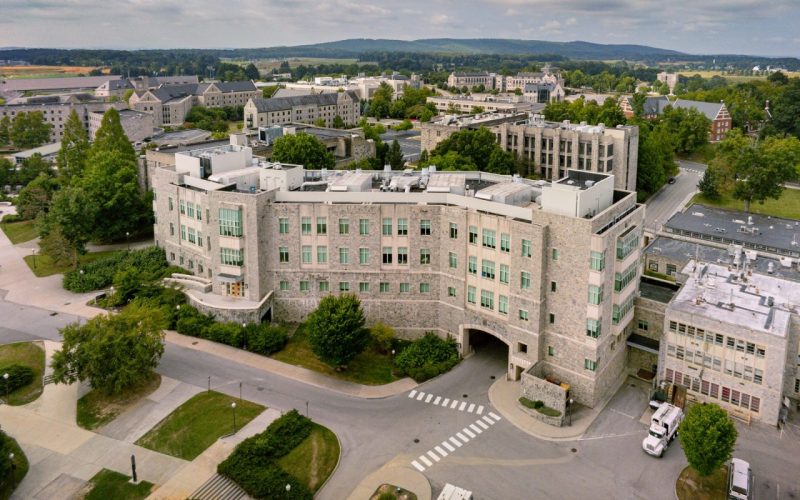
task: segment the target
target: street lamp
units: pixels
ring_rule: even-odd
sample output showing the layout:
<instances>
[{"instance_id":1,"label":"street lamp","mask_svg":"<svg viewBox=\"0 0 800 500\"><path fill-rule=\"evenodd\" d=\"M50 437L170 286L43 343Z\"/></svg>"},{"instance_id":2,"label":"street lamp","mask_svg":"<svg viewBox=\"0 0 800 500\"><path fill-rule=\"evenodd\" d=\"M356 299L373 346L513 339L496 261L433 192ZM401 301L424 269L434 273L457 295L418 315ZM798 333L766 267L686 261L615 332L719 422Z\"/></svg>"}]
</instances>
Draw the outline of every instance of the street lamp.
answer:
<instances>
[{"instance_id":1,"label":"street lamp","mask_svg":"<svg viewBox=\"0 0 800 500\"><path fill-rule=\"evenodd\" d=\"M36 259L36 249L34 248L33 247L32 252L33 266L35 270L37 268Z\"/></svg>"},{"instance_id":2,"label":"street lamp","mask_svg":"<svg viewBox=\"0 0 800 500\"><path fill-rule=\"evenodd\" d=\"M5 372L7 373L4 373L3 377L5 381L6 391L6 404L9 404L9 373Z\"/></svg>"},{"instance_id":3,"label":"street lamp","mask_svg":"<svg viewBox=\"0 0 800 500\"><path fill-rule=\"evenodd\" d=\"M572 414L572 406L574 402L574 399L570 398L568 402L568 408L569 422L569 426L571 426Z\"/></svg>"},{"instance_id":4,"label":"street lamp","mask_svg":"<svg viewBox=\"0 0 800 500\"><path fill-rule=\"evenodd\" d=\"M14 461L15 456L13 452L9 453L8 457L11 463L12 471L12 487L13 489L16 485L16 464Z\"/></svg>"},{"instance_id":5,"label":"street lamp","mask_svg":"<svg viewBox=\"0 0 800 500\"><path fill-rule=\"evenodd\" d=\"M130 250L130 246L129 239L130 234L127 230L125 234L126 235L126 239L127 249Z\"/></svg>"},{"instance_id":6,"label":"street lamp","mask_svg":"<svg viewBox=\"0 0 800 500\"><path fill-rule=\"evenodd\" d=\"M233 414L233 432L235 435L236 431L236 411L235 413L236 407L236 403L232 401L231 406Z\"/></svg>"},{"instance_id":7,"label":"street lamp","mask_svg":"<svg viewBox=\"0 0 800 500\"><path fill-rule=\"evenodd\" d=\"M287 493L287 497L288 497L291 489L291 484L289 484L287 483L285 488Z\"/></svg>"}]
</instances>

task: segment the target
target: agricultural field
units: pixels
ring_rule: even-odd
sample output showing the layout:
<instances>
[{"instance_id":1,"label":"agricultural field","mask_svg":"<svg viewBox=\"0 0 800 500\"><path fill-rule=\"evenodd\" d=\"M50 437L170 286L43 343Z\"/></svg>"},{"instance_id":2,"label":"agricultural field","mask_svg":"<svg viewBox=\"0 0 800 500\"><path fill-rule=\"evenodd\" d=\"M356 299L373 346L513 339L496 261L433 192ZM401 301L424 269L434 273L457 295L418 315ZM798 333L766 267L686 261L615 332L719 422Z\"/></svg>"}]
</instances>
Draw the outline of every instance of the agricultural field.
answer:
<instances>
[{"instance_id":1,"label":"agricultural field","mask_svg":"<svg viewBox=\"0 0 800 500\"><path fill-rule=\"evenodd\" d=\"M86 66L47 66L32 65L28 66L0 66L0 77L17 79L20 78L44 78L69 77L83 75L87 75L96 67ZM107 74L109 70L104 67L103 73Z\"/></svg>"},{"instance_id":2,"label":"agricultural field","mask_svg":"<svg viewBox=\"0 0 800 500\"><path fill-rule=\"evenodd\" d=\"M360 62L356 59L352 58L315 58L294 57L285 59L289 62L290 67L293 68L303 65L338 64L371 64L367 62ZM263 72L268 72L274 69L279 68L284 59L277 58L275 59L260 59L253 61L257 68ZM242 60L222 59L223 62L245 66L252 61L247 60Z\"/></svg>"},{"instance_id":3,"label":"agricultural field","mask_svg":"<svg viewBox=\"0 0 800 500\"><path fill-rule=\"evenodd\" d=\"M687 78L695 75L699 75L702 77L707 79L716 76L721 76L733 82L737 83L760 80L765 80L767 75L755 75L751 76L741 75L733 75L725 74L721 71L716 70L712 71L690 70L683 70L678 72L678 74ZM800 76L800 72L786 72L787 76L791 78Z\"/></svg>"}]
</instances>

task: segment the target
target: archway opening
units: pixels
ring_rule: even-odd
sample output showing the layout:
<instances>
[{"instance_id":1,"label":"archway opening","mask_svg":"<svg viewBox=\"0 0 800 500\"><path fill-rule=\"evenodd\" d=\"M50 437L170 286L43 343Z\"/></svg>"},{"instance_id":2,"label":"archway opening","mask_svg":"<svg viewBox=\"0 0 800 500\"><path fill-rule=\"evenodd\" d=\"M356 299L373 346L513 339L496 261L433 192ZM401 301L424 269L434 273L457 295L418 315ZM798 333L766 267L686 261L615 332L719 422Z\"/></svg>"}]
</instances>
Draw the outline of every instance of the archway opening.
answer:
<instances>
[{"instance_id":1,"label":"archway opening","mask_svg":"<svg viewBox=\"0 0 800 500\"><path fill-rule=\"evenodd\" d=\"M507 344L499 338L485 331L476 329L468 329L468 336L469 350L475 358L492 370L501 371L507 369L509 361L509 348Z\"/></svg>"}]
</instances>

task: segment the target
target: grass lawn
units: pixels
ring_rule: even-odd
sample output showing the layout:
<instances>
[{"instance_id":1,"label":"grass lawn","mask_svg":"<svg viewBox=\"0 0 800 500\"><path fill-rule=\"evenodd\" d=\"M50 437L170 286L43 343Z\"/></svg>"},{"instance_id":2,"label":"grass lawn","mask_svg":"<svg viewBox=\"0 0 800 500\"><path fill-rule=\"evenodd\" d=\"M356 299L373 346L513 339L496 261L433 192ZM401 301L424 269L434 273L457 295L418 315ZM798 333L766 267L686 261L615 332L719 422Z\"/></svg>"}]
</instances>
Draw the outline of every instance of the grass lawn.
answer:
<instances>
[{"instance_id":1,"label":"grass lawn","mask_svg":"<svg viewBox=\"0 0 800 500\"><path fill-rule=\"evenodd\" d=\"M37 255L36 256L30 255L24 257L24 260L37 277L45 277L65 272L72 268L70 264L57 264L47 255ZM103 258L108 257L120 252L120 250L111 250L113 251L92 252L79 256L79 266Z\"/></svg>"},{"instance_id":2,"label":"grass lawn","mask_svg":"<svg viewBox=\"0 0 800 500\"><path fill-rule=\"evenodd\" d=\"M769 199L763 204L753 202L750 206L750 212L754 214L768 215L792 219L800 219L800 190L784 188L781 198L777 200ZM744 211L744 202L723 194L721 199L717 201L712 201L707 199L701 194L697 194L692 199L690 203L697 203L731 210Z\"/></svg>"},{"instance_id":3,"label":"grass lawn","mask_svg":"<svg viewBox=\"0 0 800 500\"><path fill-rule=\"evenodd\" d=\"M325 427L315 423L311 433L302 443L278 461L282 469L306 485L312 493L316 492L333 472L339 459L340 449L338 441L334 433Z\"/></svg>"},{"instance_id":4,"label":"grass lawn","mask_svg":"<svg viewBox=\"0 0 800 500\"><path fill-rule=\"evenodd\" d=\"M135 485L129 482L131 477L108 469L103 469L93 476L87 485L88 491L84 497L84 500L104 500L108 499L121 500L140 500L146 498L150 493L154 484L145 481L141 481Z\"/></svg>"},{"instance_id":5,"label":"grass lawn","mask_svg":"<svg viewBox=\"0 0 800 500\"><path fill-rule=\"evenodd\" d=\"M726 466L721 467L717 472L705 478L700 478L697 474L691 467L687 466L681 473L676 483L676 492L679 500L722 500L726 499L727 477L728 470Z\"/></svg>"},{"instance_id":6,"label":"grass lawn","mask_svg":"<svg viewBox=\"0 0 800 500\"><path fill-rule=\"evenodd\" d=\"M77 401L77 424L84 429L93 430L109 422L139 400L155 391L159 387L161 380L160 374L153 374L152 376L130 391L120 395L109 396L97 390L92 390Z\"/></svg>"},{"instance_id":7,"label":"grass lawn","mask_svg":"<svg viewBox=\"0 0 800 500\"><path fill-rule=\"evenodd\" d=\"M38 233L33 220L32 220L0 224L0 228L5 232L11 243L15 245L32 240L38 237Z\"/></svg>"},{"instance_id":8,"label":"grass lawn","mask_svg":"<svg viewBox=\"0 0 800 500\"><path fill-rule=\"evenodd\" d=\"M15 473L14 475L13 482L6 483L0 482L0 499L6 499L10 497L14 490L21 482L26 475L29 469L29 463L25 454L16 441L12 437L9 442L9 452L14 454Z\"/></svg>"},{"instance_id":9,"label":"grass lawn","mask_svg":"<svg viewBox=\"0 0 800 500\"><path fill-rule=\"evenodd\" d=\"M41 342L21 342L0 346L0 375L3 368L9 365L16 364L27 366L34 370L34 378L33 382L14 391L9 394L9 404L13 406L27 404L36 399L41 395L43 388L43 375L45 368L45 351ZM5 400L5 389L0 381L0 392Z\"/></svg>"},{"instance_id":10,"label":"grass lawn","mask_svg":"<svg viewBox=\"0 0 800 500\"><path fill-rule=\"evenodd\" d=\"M353 359L348 365L346 370L340 372L318 359L312 350L303 326L301 324L290 338L285 348L271 356L276 360L299 366L322 373L326 375L340 379L367 385L383 385L399 379L393 372L391 354L383 354L370 347Z\"/></svg>"},{"instance_id":11,"label":"grass lawn","mask_svg":"<svg viewBox=\"0 0 800 500\"><path fill-rule=\"evenodd\" d=\"M136 444L149 449L187 460L193 460L220 437L233 433L233 411L230 403L235 402L236 429L240 429L261 413L266 408L257 404L212 391L198 394L184 403L137 441Z\"/></svg>"}]
</instances>

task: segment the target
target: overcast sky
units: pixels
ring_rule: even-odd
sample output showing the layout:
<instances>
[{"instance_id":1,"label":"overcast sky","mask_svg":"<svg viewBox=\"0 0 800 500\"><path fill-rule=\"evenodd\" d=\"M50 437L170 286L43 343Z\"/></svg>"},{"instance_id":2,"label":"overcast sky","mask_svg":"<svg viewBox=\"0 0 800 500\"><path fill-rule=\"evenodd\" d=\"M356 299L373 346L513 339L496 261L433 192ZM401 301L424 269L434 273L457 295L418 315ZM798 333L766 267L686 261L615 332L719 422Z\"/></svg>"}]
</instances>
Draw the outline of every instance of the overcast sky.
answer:
<instances>
[{"instance_id":1,"label":"overcast sky","mask_svg":"<svg viewBox=\"0 0 800 500\"><path fill-rule=\"evenodd\" d=\"M782 56L800 56L800 0L344 0L0 0L0 46L83 48L181 48L258 47L305 44L349 38L389 38L409 40L423 38L513 38L564 41L581 40L602 43L634 43L695 53L729 53Z\"/></svg>"}]
</instances>

